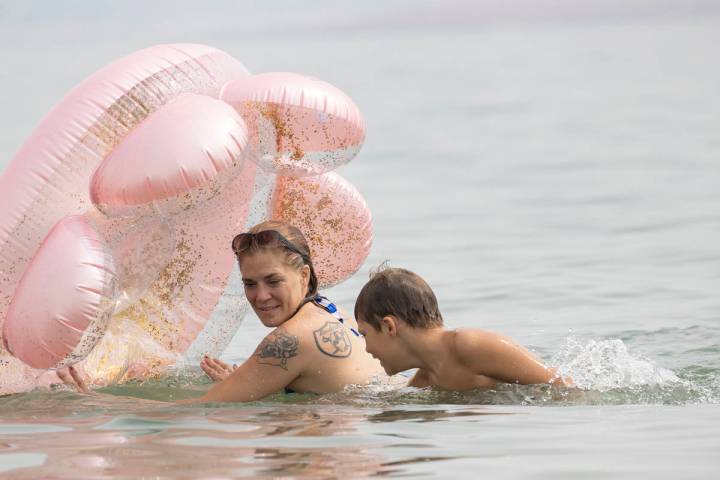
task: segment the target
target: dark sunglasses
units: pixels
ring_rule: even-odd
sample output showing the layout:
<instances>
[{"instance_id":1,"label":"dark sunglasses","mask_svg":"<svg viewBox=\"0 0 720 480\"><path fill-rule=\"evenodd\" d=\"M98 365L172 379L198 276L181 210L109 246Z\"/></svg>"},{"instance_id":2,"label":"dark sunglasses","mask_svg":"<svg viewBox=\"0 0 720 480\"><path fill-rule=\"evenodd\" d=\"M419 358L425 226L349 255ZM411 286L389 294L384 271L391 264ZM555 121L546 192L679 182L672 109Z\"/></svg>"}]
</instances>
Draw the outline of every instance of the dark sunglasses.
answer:
<instances>
[{"instance_id":1,"label":"dark sunglasses","mask_svg":"<svg viewBox=\"0 0 720 480\"><path fill-rule=\"evenodd\" d=\"M261 248L283 248L289 251L300 255L305 263L308 263L308 256L278 232L274 230L265 230L255 233L242 233L235 236L232 242L232 249L236 256L247 250L254 244Z\"/></svg>"}]
</instances>

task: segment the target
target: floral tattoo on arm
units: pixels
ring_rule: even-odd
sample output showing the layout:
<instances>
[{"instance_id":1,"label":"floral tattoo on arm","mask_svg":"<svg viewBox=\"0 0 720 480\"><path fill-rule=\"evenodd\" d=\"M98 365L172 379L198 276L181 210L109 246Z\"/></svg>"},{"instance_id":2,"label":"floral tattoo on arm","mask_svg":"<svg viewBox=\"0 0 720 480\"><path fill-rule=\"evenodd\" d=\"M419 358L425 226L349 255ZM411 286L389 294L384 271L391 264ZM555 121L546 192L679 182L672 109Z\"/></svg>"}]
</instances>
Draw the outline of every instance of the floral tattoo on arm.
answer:
<instances>
[{"instance_id":1,"label":"floral tattoo on arm","mask_svg":"<svg viewBox=\"0 0 720 480\"><path fill-rule=\"evenodd\" d=\"M255 353L258 363L273 366L278 366L288 371L288 363L289 359L298 355L299 341L298 337L287 333L284 330L278 329L266 337L260 345Z\"/></svg>"}]
</instances>

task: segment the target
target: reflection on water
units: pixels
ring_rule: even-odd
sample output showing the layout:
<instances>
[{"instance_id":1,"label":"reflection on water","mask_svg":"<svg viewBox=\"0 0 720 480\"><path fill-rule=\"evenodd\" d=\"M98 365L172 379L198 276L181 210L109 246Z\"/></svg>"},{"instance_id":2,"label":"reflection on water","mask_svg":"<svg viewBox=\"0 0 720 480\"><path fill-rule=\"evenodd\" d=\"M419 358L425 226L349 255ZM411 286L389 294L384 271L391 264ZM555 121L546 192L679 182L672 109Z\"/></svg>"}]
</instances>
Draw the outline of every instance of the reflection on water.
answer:
<instances>
[{"instance_id":1,"label":"reflection on water","mask_svg":"<svg viewBox=\"0 0 720 480\"><path fill-rule=\"evenodd\" d=\"M366 422L437 421L457 416L481 416L486 413L465 408L454 412L449 410L397 410L382 412L326 406L288 405L277 407L254 407L180 408L148 402L134 408L132 414L120 414L124 405L114 403L113 397L104 397L109 404L107 414L92 413L86 397L65 395L60 402L56 395L35 393L35 406L45 403L55 408L54 412L41 408L6 416L7 423L0 427L1 443L0 458L9 478L106 478L155 476L160 472L172 472L172 478L251 477L261 475L281 475L302 478L341 478L386 474L396 470L398 465L450 458L445 456L387 461L373 449L395 446L410 447L406 441L383 435L368 435L357 428Z\"/></svg>"},{"instance_id":2,"label":"reflection on water","mask_svg":"<svg viewBox=\"0 0 720 480\"><path fill-rule=\"evenodd\" d=\"M389 410L376 414L368 416L367 420L372 422L389 423L387 422L408 421L420 422L422 423L457 417L473 417L481 415L494 415L509 414L505 412L491 411L484 412L478 409L474 409L469 411L463 410L458 410L450 411L443 409L434 409L404 410Z\"/></svg>"},{"instance_id":3,"label":"reflection on water","mask_svg":"<svg viewBox=\"0 0 720 480\"><path fill-rule=\"evenodd\" d=\"M298 403L271 401L246 405L184 406L134 399L127 400L108 395L90 397L59 392L34 392L25 397L32 402L21 409L16 402L0 399L4 422L0 427L0 477L11 479L64 478L80 479L129 478L349 478L438 475L441 470L450 476L467 476L481 468L501 477L508 467L508 457L534 458L534 464L513 464L519 473L540 468L549 476L569 452L583 461L572 464L576 475L607 464L595 458L596 454L629 467L650 450L667 453L647 470L652 478L678 462L679 453L671 450L680 435L694 434L684 442L695 454L697 472L707 472L719 465L712 460L720 444L713 427L720 419L720 409L710 405L684 409L606 406L602 412L586 407L544 408L439 404L402 404L380 407L318 402L303 398ZM643 450L633 452L607 441L606 432L612 431L628 445L644 444Z\"/></svg>"}]
</instances>

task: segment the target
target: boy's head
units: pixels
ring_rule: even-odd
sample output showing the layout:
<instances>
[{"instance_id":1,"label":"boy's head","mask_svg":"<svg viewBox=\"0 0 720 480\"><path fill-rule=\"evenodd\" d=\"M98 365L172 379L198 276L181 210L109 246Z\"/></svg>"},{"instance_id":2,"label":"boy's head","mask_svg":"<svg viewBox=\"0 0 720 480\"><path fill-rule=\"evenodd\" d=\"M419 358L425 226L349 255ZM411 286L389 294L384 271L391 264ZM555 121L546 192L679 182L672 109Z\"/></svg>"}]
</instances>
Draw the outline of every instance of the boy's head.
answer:
<instances>
[{"instance_id":1,"label":"boy's head","mask_svg":"<svg viewBox=\"0 0 720 480\"><path fill-rule=\"evenodd\" d=\"M380 330L382 319L387 316L392 316L415 328L429 328L440 327L444 324L435 295L429 285L418 275L406 269L389 267L381 269L375 273L361 290L356 301L354 310L355 318L364 322L371 326L376 330Z\"/></svg>"},{"instance_id":2,"label":"boy's head","mask_svg":"<svg viewBox=\"0 0 720 480\"><path fill-rule=\"evenodd\" d=\"M391 375L417 366L409 353L411 349L412 337L411 333L442 326L443 322L434 293L429 286L419 275L401 268L383 268L373 275L361 291L356 301L354 312L360 331L364 334L366 351L379 360L387 373Z\"/></svg>"}]
</instances>

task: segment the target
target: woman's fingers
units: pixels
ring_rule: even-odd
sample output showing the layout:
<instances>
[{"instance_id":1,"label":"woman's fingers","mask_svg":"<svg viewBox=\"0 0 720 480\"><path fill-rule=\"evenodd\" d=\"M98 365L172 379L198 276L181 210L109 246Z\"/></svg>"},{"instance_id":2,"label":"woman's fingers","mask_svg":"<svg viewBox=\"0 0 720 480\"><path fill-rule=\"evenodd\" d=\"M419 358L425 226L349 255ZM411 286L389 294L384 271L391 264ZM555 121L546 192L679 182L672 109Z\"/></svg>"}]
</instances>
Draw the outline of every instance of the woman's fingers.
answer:
<instances>
[{"instance_id":1,"label":"woman's fingers","mask_svg":"<svg viewBox=\"0 0 720 480\"><path fill-rule=\"evenodd\" d=\"M57 369L56 374L61 381L65 384L75 389L80 392L85 393L92 393L90 389L88 388L86 383L81 374L76 370L74 366L71 366L66 369L58 370Z\"/></svg>"},{"instance_id":2,"label":"woman's fingers","mask_svg":"<svg viewBox=\"0 0 720 480\"><path fill-rule=\"evenodd\" d=\"M76 383L79 390L84 393L90 393L90 389L88 388L84 379L80 373L76 370L74 366L70 366L68 369L71 376Z\"/></svg>"},{"instance_id":3,"label":"woman's fingers","mask_svg":"<svg viewBox=\"0 0 720 480\"><path fill-rule=\"evenodd\" d=\"M208 360L211 362L218 368L225 371L232 371L232 370L229 365L222 361L214 358L208 357Z\"/></svg>"},{"instance_id":4,"label":"woman's fingers","mask_svg":"<svg viewBox=\"0 0 720 480\"><path fill-rule=\"evenodd\" d=\"M221 371L218 370L214 362L208 357L203 357L200 364L201 369L214 381L219 381L223 379L221 375Z\"/></svg>"},{"instance_id":5,"label":"woman's fingers","mask_svg":"<svg viewBox=\"0 0 720 480\"><path fill-rule=\"evenodd\" d=\"M70 386L74 386L73 380L72 379L67 370L68 369L63 369L65 370L57 370L56 373L57 377L65 384L69 385Z\"/></svg>"},{"instance_id":6,"label":"woman's fingers","mask_svg":"<svg viewBox=\"0 0 720 480\"><path fill-rule=\"evenodd\" d=\"M220 360L206 356L201 360L200 367L213 381L221 381L228 377L233 370L228 364Z\"/></svg>"}]
</instances>

